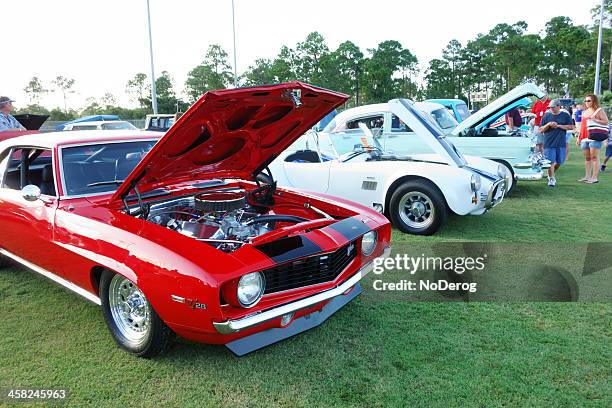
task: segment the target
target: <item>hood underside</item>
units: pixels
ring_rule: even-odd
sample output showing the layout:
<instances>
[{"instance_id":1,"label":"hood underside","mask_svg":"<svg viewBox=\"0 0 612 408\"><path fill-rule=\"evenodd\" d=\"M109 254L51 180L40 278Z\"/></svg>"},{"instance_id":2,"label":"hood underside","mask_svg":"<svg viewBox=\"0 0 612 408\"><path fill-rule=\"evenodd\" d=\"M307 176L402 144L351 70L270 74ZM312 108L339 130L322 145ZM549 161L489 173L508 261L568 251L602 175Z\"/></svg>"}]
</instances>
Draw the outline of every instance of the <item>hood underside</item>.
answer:
<instances>
[{"instance_id":1,"label":"hood underside","mask_svg":"<svg viewBox=\"0 0 612 408\"><path fill-rule=\"evenodd\" d=\"M470 116L463 121L453 130L451 134L456 136L468 129L478 127L483 123L499 117L510 110L510 105L519 100L526 97L534 96L541 99L545 94L534 84L530 83L526 83L518 86L481 109Z\"/></svg>"},{"instance_id":2,"label":"hood underside","mask_svg":"<svg viewBox=\"0 0 612 408\"><path fill-rule=\"evenodd\" d=\"M232 178L251 179L271 162L275 157L332 110L341 105L348 99L347 95L319 88L298 82L284 84L214 91L205 93L157 143L119 187L111 200L120 200L136 187L141 193L173 183L206 178Z\"/></svg>"}]
</instances>

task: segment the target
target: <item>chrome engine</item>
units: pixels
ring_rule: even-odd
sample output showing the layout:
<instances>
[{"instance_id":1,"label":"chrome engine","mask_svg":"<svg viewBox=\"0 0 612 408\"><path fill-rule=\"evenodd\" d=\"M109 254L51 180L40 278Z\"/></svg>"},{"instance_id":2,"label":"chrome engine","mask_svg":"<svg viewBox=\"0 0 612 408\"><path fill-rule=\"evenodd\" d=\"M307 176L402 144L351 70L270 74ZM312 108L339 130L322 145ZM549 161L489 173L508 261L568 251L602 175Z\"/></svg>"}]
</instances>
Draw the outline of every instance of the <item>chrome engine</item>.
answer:
<instances>
[{"instance_id":1,"label":"chrome engine","mask_svg":"<svg viewBox=\"0 0 612 408\"><path fill-rule=\"evenodd\" d=\"M258 236L273 230L276 222L288 217L268 215L263 215L247 203L246 194L241 190L204 193L189 197L180 198L151 205L149 209L147 220L175 231L179 233L210 244L223 251L232 252L245 243Z\"/></svg>"}]
</instances>

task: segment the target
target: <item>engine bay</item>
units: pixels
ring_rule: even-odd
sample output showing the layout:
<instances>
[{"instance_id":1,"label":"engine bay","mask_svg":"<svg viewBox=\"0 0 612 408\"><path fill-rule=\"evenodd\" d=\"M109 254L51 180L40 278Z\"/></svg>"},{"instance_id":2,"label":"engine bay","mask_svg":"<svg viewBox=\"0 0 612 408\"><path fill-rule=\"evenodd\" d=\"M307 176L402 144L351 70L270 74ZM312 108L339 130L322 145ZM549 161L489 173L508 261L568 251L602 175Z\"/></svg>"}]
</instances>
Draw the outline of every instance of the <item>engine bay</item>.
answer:
<instances>
[{"instance_id":1,"label":"engine bay","mask_svg":"<svg viewBox=\"0 0 612 408\"><path fill-rule=\"evenodd\" d=\"M225 252L232 252L259 236L275 230L279 224L285 225L309 221L309 219L293 215L274 214L268 205L249 205L248 194L244 189L237 188L203 192L189 196L176 198L147 205L147 211L141 216L148 221L170 229L184 235L209 244ZM317 212L317 218L321 217Z\"/></svg>"}]
</instances>

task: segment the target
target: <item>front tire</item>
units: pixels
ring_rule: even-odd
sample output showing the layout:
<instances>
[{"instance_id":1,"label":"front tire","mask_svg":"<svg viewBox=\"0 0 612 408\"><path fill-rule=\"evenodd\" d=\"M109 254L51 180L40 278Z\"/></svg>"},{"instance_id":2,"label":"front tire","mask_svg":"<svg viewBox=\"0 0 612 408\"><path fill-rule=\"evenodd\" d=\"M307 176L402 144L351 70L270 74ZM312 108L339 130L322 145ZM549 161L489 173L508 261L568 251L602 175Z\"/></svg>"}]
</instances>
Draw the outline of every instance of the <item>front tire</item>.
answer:
<instances>
[{"instance_id":1,"label":"front tire","mask_svg":"<svg viewBox=\"0 0 612 408\"><path fill-rule=\"evenodd\" d=\"M167 350L171 345L175 336L171 329L163 322L149 303L144 294L136 284L122 276L106 270L102 275L100 283L100 296L104 318L113 338L120 347L134 355L146 358L153 357Z\"/></svg>"},{"instance_id":2,"label":"front tire","mask_svg":"<svg viewBox=\"0 0 612 408\"><path fill-rule=\"evenodd\" d=\"M421 180L414 180L406 182L398 187L394 192L390 201L389 213L392 223L400 230L405 233L420 235L429 235L433 234L445 223L448 212L445 199L436 187L429 182Z\"/></svg>"}]
</instances>

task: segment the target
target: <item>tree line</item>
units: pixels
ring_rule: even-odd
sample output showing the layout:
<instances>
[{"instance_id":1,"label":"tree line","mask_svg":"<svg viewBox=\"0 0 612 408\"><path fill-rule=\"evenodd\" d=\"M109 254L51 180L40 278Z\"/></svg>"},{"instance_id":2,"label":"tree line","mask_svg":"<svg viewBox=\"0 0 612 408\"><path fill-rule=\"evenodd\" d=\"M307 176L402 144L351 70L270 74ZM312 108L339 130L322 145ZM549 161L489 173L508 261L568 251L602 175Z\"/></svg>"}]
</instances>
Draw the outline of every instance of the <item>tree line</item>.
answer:
<instances>
[{"instance_id":1,"label":"tree line","mask_svg":"<svg viewBox=\"0 0 612 408\"><path fill-rule=\"evenodd\" d=\"M238 79L238 86L252 86L298 80L349 94L348 107L372 103L384 102L397 97L417 99L457 97L468 101L474 93L484 91L495 97L526 81L532 81L540 85L551 95L570 95L579 97L592 92L594 80L599 11L597 7L592 10L594 21L592 26L575 25L569 17L555 17L547 22L541 34L527 34L528 25L523 20L512 24L497 24L488 33L481 33L463 45L453 38L442 51L442 57L431 60L424 72L419 72L419 62L416 56L396 40L383 41L374 48L363 51L351 41L345 41L334 50L330 49L322 35L317 32L310 33L293 47L283 45L275 58L258 58ZM183 111L207 91L235 86L228 54L219 44L212 44L208 49L201 63L189 71L184 86L184 99L177 95L171 75L165 70L156 80L156 86L159 111L165 113ZM75 81L61 76L52 81L64 97L64 110L56 109L49 113L62 119L81 114L114 113L126 118L141 118L150 111L151 103L150 81L145 73L138 73L126 83L126 92L140 108L128 109L117 106L114 95L108 94L99 99L89 98L86 107L79 112L66 110L66 99L74 89ZM609 27L612 16L612 0L606 0L604 12L605 23L602 68L603 89L607 89L606 99L612 99L612 31ZM24 90L28 95L31 104L22 110L46 110L39 105L40 97L48 91L35 76ZM422 73L422 81L417 80Z\"/></svg>"}]
</instances>

